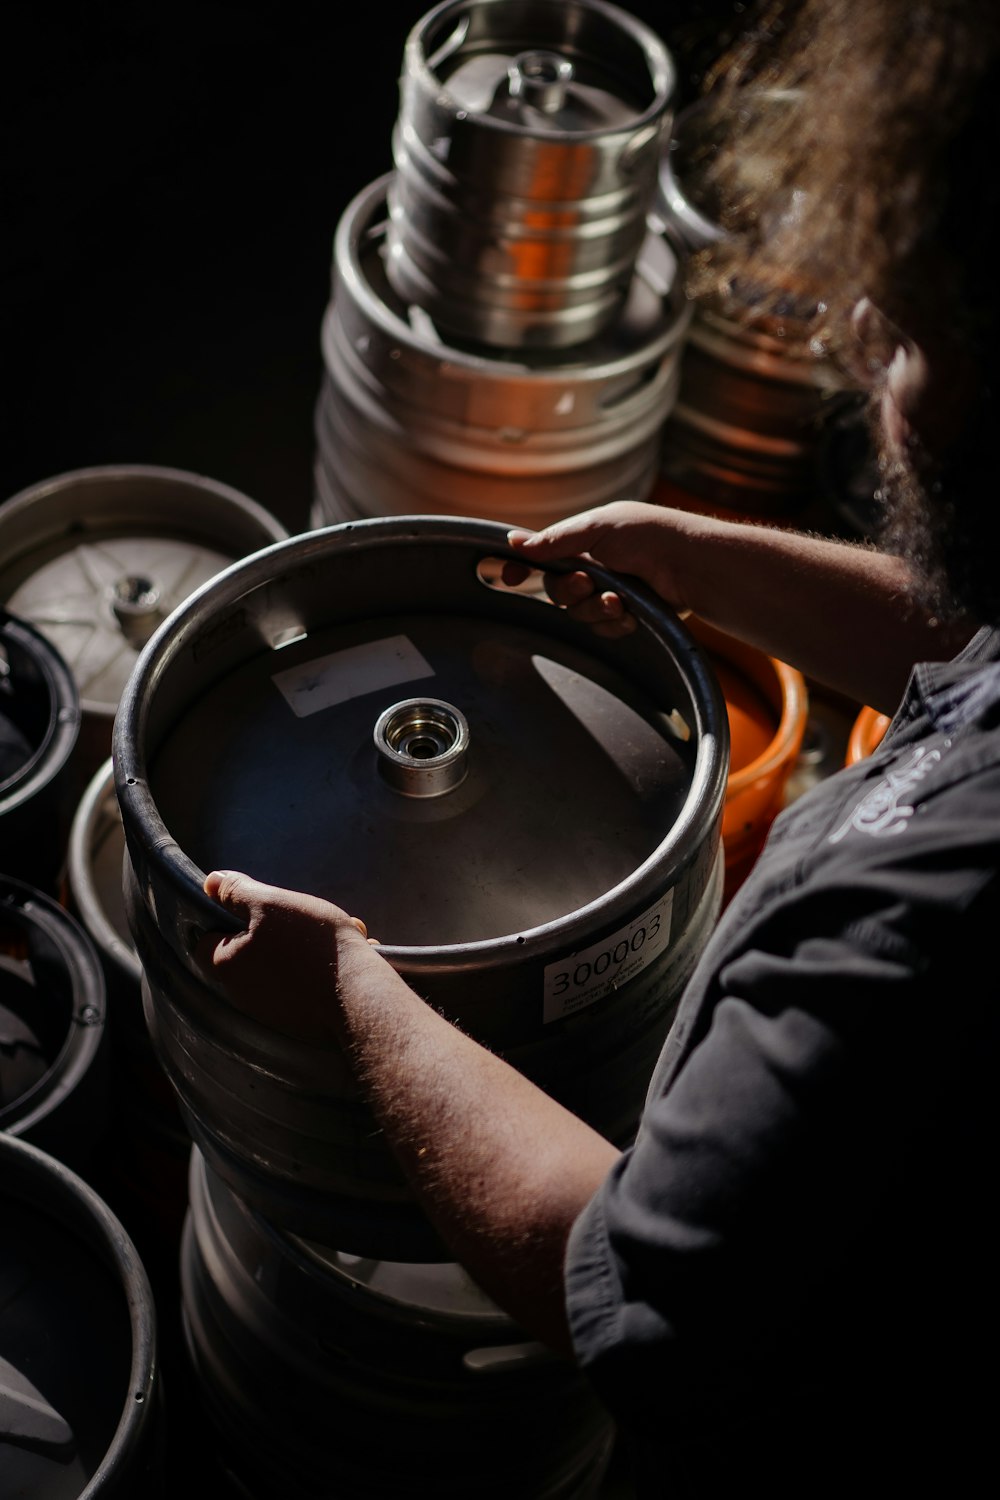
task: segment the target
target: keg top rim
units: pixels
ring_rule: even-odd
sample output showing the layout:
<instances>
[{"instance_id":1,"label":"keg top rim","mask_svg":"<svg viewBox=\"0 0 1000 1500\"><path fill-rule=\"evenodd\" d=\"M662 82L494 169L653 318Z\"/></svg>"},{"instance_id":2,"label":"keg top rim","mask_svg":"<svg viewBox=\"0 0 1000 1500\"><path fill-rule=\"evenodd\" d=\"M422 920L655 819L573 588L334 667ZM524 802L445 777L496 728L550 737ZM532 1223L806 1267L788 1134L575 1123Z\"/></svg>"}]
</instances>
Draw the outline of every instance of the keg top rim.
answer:
<instances>
[{"instance_id":1,"label":"keg top rim","mask_svg":"<svg viewBox=\"0 0 1000 1500\"><path fill-rule=\"evenodd\" d=\"M350 550L376 547L382 543L432 542L475 549L483 557L519 557L506 542L506 524L460 516L373 517L326 527L278 542L230 566L196 591L163 624L142 651L122 698L113 733L113 760L116 788L130 853L152 879L148 850L154 854L155 877L188 916L194 942L203 931L238 926L203 892L204 873L180 847L162 820L149 785L144 741L152 709L150 689L190 645L204 611L214 603L231 610L297 567L320 561L332 544ZM527 959L548 948L556 935L567 946L591 929L594 921L647 903L652 889L661 887L664 861L685 864L694 832L721 814L728 768L728 725L724 701L707 657L676 613L636 580L613 574L591 563L574 560L553 566L556 572L584 566L602 587L613 588L625 597L641 628L627 640L654 657L662 651L663 667L679 679L691 696L697 736L688 792L681 811L665 837L629 875L599 896L565 915L497 937L427 945L383 943L381 948L416 968L431 969L462 954L487 964L508 962L513 950ZM516 607L545 608L536 601L518 600ZM580 626L580 639L592 640L592 632Z\"/></svg>"},{"instance_id":2,"label":"keg top rim","mask_svg":"<svg viewBox=\"0 0 1000 1500\"><path fill-rule=\"evenodd\" d=\"M572 0L577 8L589 12L636 42L646 57L653 96L651 103L632 118L612 128L546 130L545 139L574 141L622 139L660 119L668 113L676 90L677 72L671 53L658 33L640 18L607 0ZM404 67L422 87L449 98L447 79L439 79L427 58L425 40L453 15L457 17L477 9L499 7L508 4L510 0L443 0L423 15L410 30L404 45ZM457 118L469 118L477 125L504 135L517 135L523 132L516 122L478 111L464 111L456 100ZM567 9L567 0L547 0L548 7L558 14Z\"/></svg>"}]
</instances>

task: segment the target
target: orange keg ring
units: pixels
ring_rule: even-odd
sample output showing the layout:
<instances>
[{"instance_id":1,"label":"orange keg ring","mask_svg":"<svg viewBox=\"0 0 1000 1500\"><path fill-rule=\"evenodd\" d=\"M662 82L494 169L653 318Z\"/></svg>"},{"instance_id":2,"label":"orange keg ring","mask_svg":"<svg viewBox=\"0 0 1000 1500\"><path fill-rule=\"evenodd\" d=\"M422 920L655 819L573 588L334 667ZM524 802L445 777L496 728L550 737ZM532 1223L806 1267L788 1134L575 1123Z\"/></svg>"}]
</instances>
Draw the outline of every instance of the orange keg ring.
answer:
<instances>
[{"instance_id":1,"label":"orange keg ring","mask_svg":"<svg viewBox=\"0 0 1000 1500\"><path fill-rule=\"evenodd\" d=\"M872 753L879 745L891 721L891 716L866 705L861 709L854 722L849 737L845 757L845 765L854 765Z\"/></svg>"}]
</instances>

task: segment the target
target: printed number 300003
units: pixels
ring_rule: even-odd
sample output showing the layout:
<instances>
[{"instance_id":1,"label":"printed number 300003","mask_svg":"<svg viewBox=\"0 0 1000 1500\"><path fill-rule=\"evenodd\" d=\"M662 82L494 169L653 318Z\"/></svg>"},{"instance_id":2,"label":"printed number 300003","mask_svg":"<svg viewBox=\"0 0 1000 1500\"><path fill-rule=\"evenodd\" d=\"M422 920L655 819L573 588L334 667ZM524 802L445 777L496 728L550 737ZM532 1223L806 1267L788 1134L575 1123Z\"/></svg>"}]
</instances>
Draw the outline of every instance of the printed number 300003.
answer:
<instances>
[{"instance_id":1,"label":"printed number 300003","mask_svg":"<svg viewBox=\"0 0 1000 1500\"><path fill-rule=\"evenodd\" d=\"M661 926L661 914L655 911L647 925L638 926L629 937L622 937L613 948L602 949L592 960L586 959L579 961L573 970L561 970L554 975L549 993L554 997L566 994L573 988L585 988L593 978L602 978L610 972L612 965L618 970L631 955L638 955L646 945L647 939L651 941L659 934Z\"/></svg>"},{"instance_id":2,"label":"printed number 300003","mask_svg":"<svg viewBox=\"0 0 1000 1500\"><path fill-rule=\"evenodd\" d=\"M597 1002L610 992L625 985L662 951L669 940L673 894L672 889L639 916L610 936L546 966L544 972L543 1019L545 1023L559 1020Z\"/></svg>"}]
</instances>

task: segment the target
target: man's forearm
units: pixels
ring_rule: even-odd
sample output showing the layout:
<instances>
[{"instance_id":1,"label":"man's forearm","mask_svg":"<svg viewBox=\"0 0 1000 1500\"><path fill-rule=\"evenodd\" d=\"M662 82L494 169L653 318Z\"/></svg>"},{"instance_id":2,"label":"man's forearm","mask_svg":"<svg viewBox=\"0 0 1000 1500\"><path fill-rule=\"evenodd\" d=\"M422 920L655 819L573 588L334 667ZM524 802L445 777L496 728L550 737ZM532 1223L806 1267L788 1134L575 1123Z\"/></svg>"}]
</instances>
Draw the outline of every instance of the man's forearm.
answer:
<instances>
[{"instance_id":1,"label":"man's forearm","mask_svg":"<svg viewBox=\"0 0 1000 1500\"><path fill-rule=\"evenodd\" d=\"M910 573L905 562L865 546L758 526L716 523L709 531L682 536L678 566L683 566L686 596L694 612L719 628L784 661L823 684L884 712L895 711L914 660L950 658L972 635L973 625L945 625L937 621L912 598Z\"/></svg>"},{"instance_id":2,"label":"man's forearm","mask_svg":"<svg viewBox=\"0 0 1000 1500\"><path fill-rule=\"evenodd\" d=\"M528 1332L560 1352L570 1353L563 1298L563 1260L569 1228L617 1158L618 1150L504 1062L467 1037L417 997L377 955L357 950L341 954L337 1037L350 1058L367 1097L424 1210L449 1249L479 1285Z\"/></svg>"},{"instance_id":3,"label":"man's forearm","mask_svg":"<svg viewBox=\"0 0 1000 1500\"><path fill-rule=\"evenodd\" d=\"M970 638L974 625L941 625L918 603L907 563L870 547L747 522L735 522L643 503L617 502L561 520L535 534L514 531L513 538L524 564L544 567L547 562L588 555L615 573L638 576L676 608L687 609L720 629L860 702L890 713L896 708L915 660L946 660ZM549 578L549 592L579 620L607 635L622 634L630 624L618 605L598 597L590 580L574 574Z\"/></svg>"}]
</instances>

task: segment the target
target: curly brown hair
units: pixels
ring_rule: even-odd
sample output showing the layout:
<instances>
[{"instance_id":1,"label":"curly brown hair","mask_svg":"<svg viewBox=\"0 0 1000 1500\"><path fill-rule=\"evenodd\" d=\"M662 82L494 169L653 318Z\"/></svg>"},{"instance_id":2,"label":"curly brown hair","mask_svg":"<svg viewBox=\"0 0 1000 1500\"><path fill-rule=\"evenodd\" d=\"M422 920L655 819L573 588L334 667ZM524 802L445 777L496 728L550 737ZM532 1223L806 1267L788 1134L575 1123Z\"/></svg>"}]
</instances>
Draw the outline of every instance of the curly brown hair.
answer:
<instances>
[{"instance_id":1,"label":"curly brown hair","mask_svg":"<svg viewBox=\"0 0 1000 1500\"><path fill-rule=\"evenodd\" d=\"M690 262L690 287L694 297L717 300L734 316L751 317L791 306L814 349L850 366L853 309L866 296L898 330L928 352L938 371L962 371L961 418L953 435L931 447L916 436L905 459L881 457L886 517L883 544L908 555L927 582L927 598L940 612L1000 621L1000 522L994 502L997 432L993 397L1000 307L994 238L1000 215L1000 6L995 0L761 0L745 33L708 77L705 100L710 144L697 169L725 236ZM879 439L876 377L872 428Z\"/></svg>"},{"instance_id":2,"label":"curly brown hair","mask_svg":"<svg viewBox=\"0 0 1000 1500\"><path fill-rule=\"evenodd\" d=\"M708 75L706 97L728 130L706 166L727 237L693 268L697 290L726 296L735 280L786 295L791 288L814 306L824 335L838 344L845 320L857 300L866 295L904 328L935 316L976 340L984 321L995 322L997 284L990 241L1000 199L998 191L1000 6L993 0L761 0L745 34ZM784 103L778 110L754 103L779 91Z\"/></svg>"}]
</instances>

